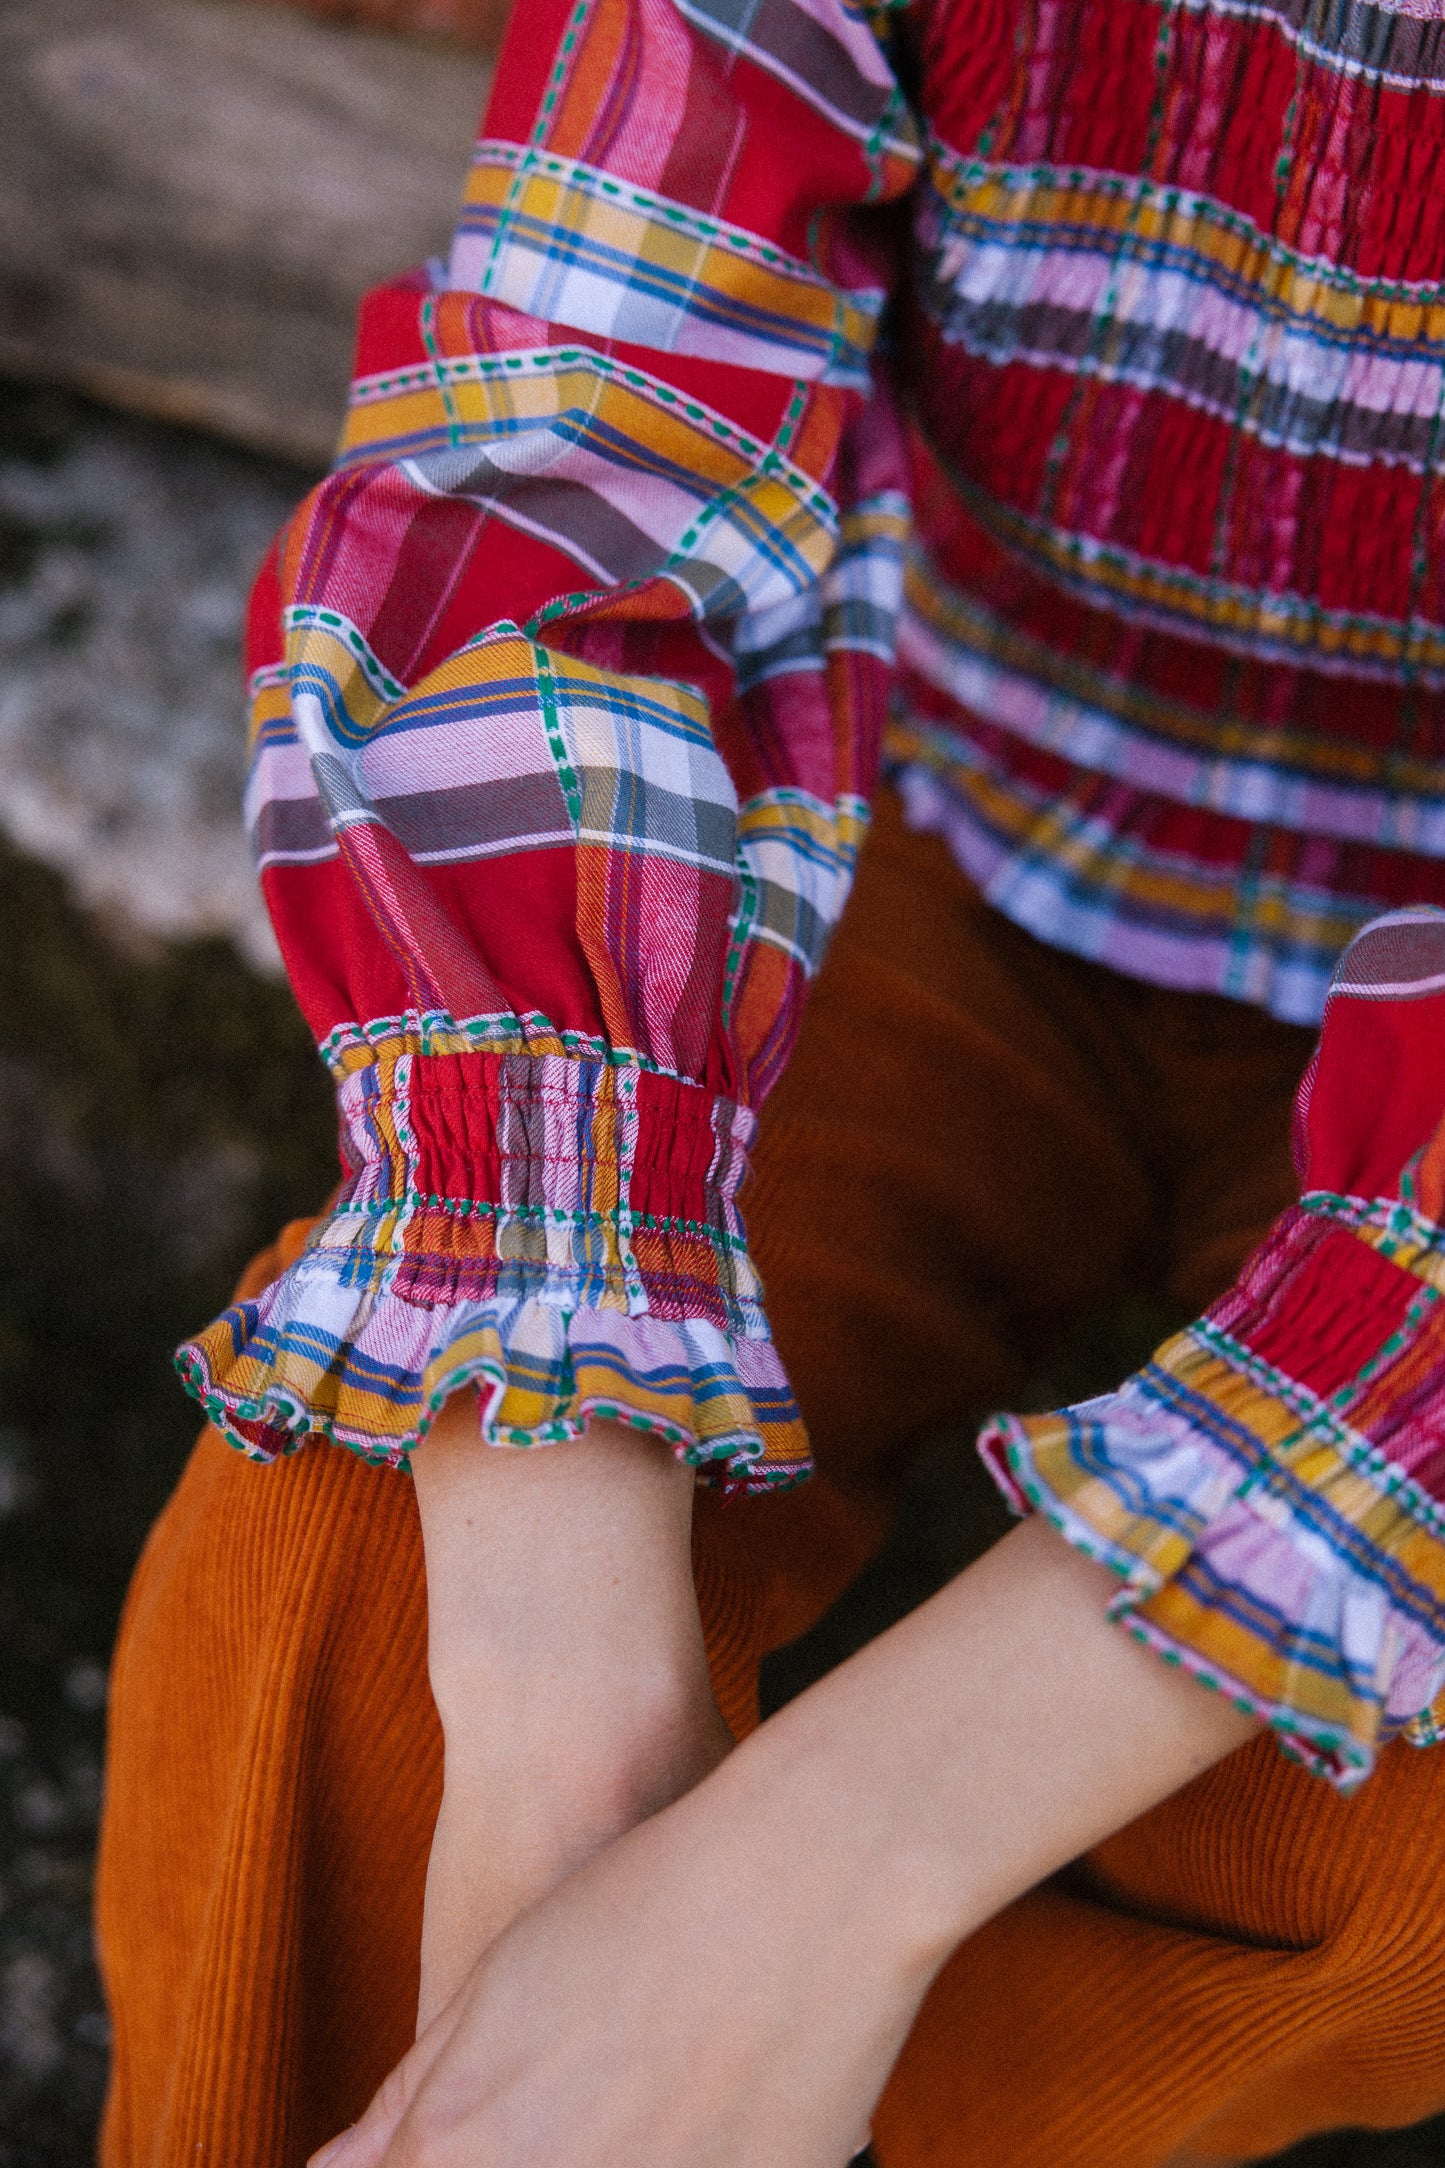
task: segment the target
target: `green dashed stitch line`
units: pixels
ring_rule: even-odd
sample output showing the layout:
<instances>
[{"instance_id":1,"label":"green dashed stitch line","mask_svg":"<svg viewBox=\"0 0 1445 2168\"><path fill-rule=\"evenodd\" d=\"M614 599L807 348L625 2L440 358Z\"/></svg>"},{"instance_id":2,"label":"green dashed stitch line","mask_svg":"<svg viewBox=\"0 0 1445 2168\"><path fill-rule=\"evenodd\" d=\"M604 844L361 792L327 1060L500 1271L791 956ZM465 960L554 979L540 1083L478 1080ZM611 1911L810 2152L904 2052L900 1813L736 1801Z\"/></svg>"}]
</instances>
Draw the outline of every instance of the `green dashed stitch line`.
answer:
<instances>
[{"instance_id":1,"label":"green dashed stitch line","mask_svg":"<svg viewBox=\"0 0 1445 2168\"><path fill-rule=\"evenodd\" d=\"M465 431L452 396L440 349L435 336L436 299L429 294L423 301L419 313L419 328L431 362L433 377L446 415L450 442L455 447L465 442Z\"/></svg>"},{"instance_id":2,"label":"green dashed stitch line","mask_svg":"<svg viewBox=\"0 0 1445 2168\"><path fill-rule=\"evenodd\" d=\"M408 390L423 388L432 381L432 372L418 367L378 374L355 380L352 389L352 404L367 405Z\"/></svg>"},{"instance_id":3,"label":"green dashed stitch line","mask_svg":"<svg viewBox=\"0 0 1445 2168\"><path fill-rule=\"evenodd\" d=\"M461 1020L433 1012L421 1018L396 1016L338 1025L319 1045L320 1056L328 1065L341 1059L347 1048L358 1046L370 1049L389 1040L418 1038L423 1055L432 1054L437 1041L449 1036L494 1040L490 1052L541 1058L527 1033L561 1041L565 1053L612 1067L636 1068L696 1088L695 1081L634 1048L613 1048L595 1037L557 1027L540 1011L530 1011L524 1020L526 1030L519 1033L514 1015ZM433 1058L449 1058L446 1051Z\"/></svg>"},{"instance_id":4,"label":"green dashed stitch line","mask_svg":"<svg viewBox=\"0 0 1445 2168\"><path fill-rule=\"evenodd\" d=\"M916 121L900 86L896 83L861 149L871 179L863 202L877 202L883 195L887 181L887 161L890 152L914 172L922 165L922 148Z\"/></svg>"},{"instance_id":5,"label":"green dashed stitch line","mask_svg":"<svg viewBox=\"0 0 1445 2168\"><path fill-rule=\"evenodd\" d=\"M810 270L828 291L834 284L814 265L807 264L758 235L706 217L684 205L619 182L581 162L539 157L528 151L515 161L499 156L485 161L501 169L512 164L515 176L542 170L554 177L565 177L583 194L595 192L623 204L644 219L659 219L714 246L723 245L776 271L804 279Z\"/></svg>"},{"instance_id":6,"label":"green dashed stitch line","mask_svg":"<svg viewBox=\"0 0 1445 2168\"><path fill-rule=\"evenodd\" d=\"M1210 1671L1195 1667L1177 1647L1154 1638L1141 1623L1125 1615L1121 1622L1130 1635L1152 1649L1165 1662L1188 1670L1198 1683L1228 1699L1241 1713L1261 1717L1277 1732L1291 1732L1308 1741L1313 1750L1321 1754L1340 1757L1355 1769L1367 1766L1352 1738L1331 1730L1317 1730L1313 1722L1296 1712L1268 1709ZM1121 1578L1130 1579L1130 1569L1096 1543L1076 1525L1071 1525L1038 1483L1027 1472L1017 1445L1011 1438L1004 1445L1011 1472L1032 1508L1042 1513L1074 1547L1112 1567Z\"/></svg>"},{"instance_id":7,"label":"green dashed stitch line","mask_svg":"<svg viewBox=\"0 0 1445 2168\"><path fill-rule=\"evenodd\" d=\"M562 725L556 685L549 656L544 648L534 649L538 695L548 744L568 808L575 837L581 826L582 794L577 775L571 762Z\"/></svg>"},{"instance_id":8,"label":"green dashed stitch line","mask_svg":"<svg viewBox=\"0 0 1445 2168\"><path fill-rule=\"evenodd\" d=\"M578 44L581 30L590 11L591 0L579 0L562 38L556 62L543 97L531 139L533 147L539 147L545 139L546 131L561 96L572 56Z\"/></svg>"},{"instance_id":9,"label":"green dashed stitch line","mask_svg":"<svg viewBox=\"0 0 1445 2168\"><path fill-rule=\"evenodd\" d=\"M1316 1439L1328 1441L1350 1468L1367 1475L1383 1494L1392 1497L1431 1533L1445 1537L1445 1511L1409 1476L1395 1469L1380 1450L1348 1424L1345 1411L1357 1392L1390 1357L1383 1351L1327 1400L1322 1400L1227 1333L1200 1319L1189 1332L1230 1367L1301 1418L1301 1430L1295 1443ZM1275 1472L1288 1476L1289 1468L1265 1452L1248 1480L1257 1485ZM1391 1335L1387 1345L1391 1355L1414 1336L1409 1324L1417 1305L1412 1302L1404 1332ZM1421 1291L1433 1303L1440 1299L1428 1288Z\"/></svg>"},{"instance_id":10,"label":"green dashed stitch line","mask_svg":"<svg viewBox=\"0 0 1445 2168\"><path fill-rule=\"evenodd\" d=\"M1175 14L1180 11L1181 0L1165 0L1156 34L1154 54L1154 85L1147 127L1146 146L1141 164L1146 169L1152 166L1158 148L1164 122L1166 81L1175 38Z\"/></svg>"},{"instance_id":11,"label":"green dashed stitch line","mask_svg":"<svg viewBox=\"0 0 1445 2168\"><path fill-rule=\"evenodd\" d=\"M797 431L807 407L809 388L805 381L798 380L773 442L773 451L784 458L796 437ZM836 510L831 501L815 496L809 503L809 510L821 510L821 505L826 503L828 520L836 519Z\"/></svg>"},{"instance_id":12,"label":"green dashed stitch line","mask_svg":"<svg viewBox=\"0 0 1445 2168\"><path fill-rule=\"evenodd\" d=\"M763 471L783 476L808 511L833 516L832 502L816 483L786 457L786 447L805 406L809 384L799 379L778 434L768 447L730 422L635 368L622 366L593 350L543 349L529 355L437 357L436 367L425 376L442 392L456 378L474 374L482 379L494 374L524 370L544 378L561 368L582 366L622 382L655 403L681 410L688 419L706 425L714 435ZM491 432L488 424L461 424L459 442L483 442ZM389 455L393 459L404 455L398 449ZM416 432L418 441L432 432Z\"/></svg>"},{"instance_id":13,"label":"green dashed stitch line","mask_svg":"<svg viewBox=\"0 0 1445 2168\"><path fill-rule=\"evenodd\" d=\"M450 1196L408 1190L393 1198L349 1202L337 1207L335 1218L387 1218L428 1208L460 1220L515 1221L540 1228L549 1225L568 1226L580 1232L615 1228L624 1220L649 1232L702 1238L718 1249L743 1258L749 1255L747 1243L724 1228L678 1215L662 1215L560 1208L537 1204L500 1204L492 1200Z\"/></svg>"},{"instance_id":14,"label":"green dashed stitch line","mask_svg":"<svg viewBox=\"0 0 1445 2168\"><path fill-rule=\"evenodd\" d=\"M758 901L758 881L749 867L740 864L739 871L740 894L738 910L726 957L721 1008L721 1020L724 1031L730 1029L734 1001L741 968L756 918Z\"/></svg>"},{"instance_id":15,"label":"green dashed stitch line","mask_svg":"<svg viewBox=\"0 0 1445 2168\"><path fill-rule=\"evenodd\" d=\"M1430 1252L1445 1251L1445 1230L1401 1199L1369 1198L1317 1188L1307 1192L1300 1198L1300 1208L1311 1216L1323 1218L1352 1230L1374 1227L1399 1239L1400 1243Z\"/></svg>"},{"instance_id":16,"label":"green dashed stitch line","mask_svg":"<svg viewBox=\"0 0 1445 2168\"><path fill-rule=\"evenodd\" d=\"M1277 210L1282 212L1285 193L1288 187L1293 161L1293 142L1303 80L1312 70L1312 64L1298 48L1296 58L1296 84L1284 117L1279 151L1275 164L1275 176Z\"/></svg>"},{"instance_id":17,"label":"green dashed stitch line","mask_svg":"<svg viewBox=\"0 0 1445 2168\"><path fill-rule=\"evenodd\" d=\"M283 612L283 624L287 630L305 630L317 625L335 633L359 662L371 688L391 700L404 699L409 689L387 672L357 627L353 623L336 612L310 605L289 605Z\"/></svg>"}]
</instances>

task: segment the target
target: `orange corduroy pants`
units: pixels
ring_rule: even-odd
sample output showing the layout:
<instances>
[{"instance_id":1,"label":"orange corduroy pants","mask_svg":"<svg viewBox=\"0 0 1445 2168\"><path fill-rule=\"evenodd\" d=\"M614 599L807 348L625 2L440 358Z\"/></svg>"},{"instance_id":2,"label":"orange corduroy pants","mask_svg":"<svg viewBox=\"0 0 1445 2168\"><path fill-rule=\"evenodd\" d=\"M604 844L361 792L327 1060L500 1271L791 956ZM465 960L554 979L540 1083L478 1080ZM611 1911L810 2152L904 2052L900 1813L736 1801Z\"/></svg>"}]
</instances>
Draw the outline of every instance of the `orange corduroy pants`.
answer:
<instances>
[{"instance_id":1,"label":"orange corduroy pants","mask_svg":"<svg viewBox=\"0 0 1445 2168\"><path fill-rule=\"evenodd\" d=\"M1218 1291L1291 1193L1287 1125L1309 1035L1222 1000L1149 988L1043 947L984 907L935 841L910 834L885 794L846 916L809 1005L795 1061L766 1110L745 1204L778 1338L812 1433L821 1475L797 1494L724 1506L701 1492L693 1533L698 1591L719 1703L737 1732L755 1722L759 1658L816 1620L880 1543L916 1446L1009 1397L1074 1322L1143 1286L1195 1308ZM410 1482L321 1445L260 1469L205 1433L146 1549L130 1595L116 1659L97 1917L116 2039L103 2168L292 2168L354 2117L412 2037L426 1856L441 1787L441 1739L425 1676L426 1600L419 1527ZM1261 1737L990 1923L954 1956L933 1989L874 2121L880 2168L1155 2168L1182 2147L1208 2159L1262 2158L1308 2131L1349 2123L1405 2124L1445 2107L1445 1751L1392 1747L1360 1795L1344 1802ZM301 1246L301 1221L250 1268L245 1285L262 1286Z\"/></svg>"}]
</instances>

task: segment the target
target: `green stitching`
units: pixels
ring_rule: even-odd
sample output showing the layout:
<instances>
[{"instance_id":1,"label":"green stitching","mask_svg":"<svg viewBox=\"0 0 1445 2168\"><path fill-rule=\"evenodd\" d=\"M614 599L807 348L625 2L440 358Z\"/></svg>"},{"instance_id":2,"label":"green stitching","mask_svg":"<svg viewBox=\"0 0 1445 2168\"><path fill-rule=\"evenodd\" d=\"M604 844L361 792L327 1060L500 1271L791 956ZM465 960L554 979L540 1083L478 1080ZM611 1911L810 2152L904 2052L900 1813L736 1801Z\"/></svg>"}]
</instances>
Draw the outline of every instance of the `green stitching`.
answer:
<instances>
[{"instance_id":1,"label":"green stitching","mask_svg":"<svg viewBox=\"0 0 1445 2168\"><path fill-rule=\"evenodd\" d=\"M730 1030L735 993L742 962L757 917L758 889L757 878L749 866L740 860L738 865L739 899L725 964L721 1009L721 1022L724 1032Z\"/></svg>"},{"instance_id":2,"label":"green stitching","mask_svg":"<svg viewBox=\"0 0 1445 2168\"><path fill-rule=\"evenodd\" d=\"M591 0L579 0L561 41L557 59L543 97L531 139L532 146L540 146L545 139L546 130L560 97L573 52L578 44L581 30L590 11Z\"/></svg>"},{"instance_id":3,"label":"green stitching","mask_svg":"<svg viewBox=\"0 0 1445 2168\"><path fill-rule=\"evenodd\" d=\"M557 1027L540 1011L527 1011L521 1018L509 1012L457 1021L449 1012L431 1011L423 1015L417 1012L337 1025L318 1046L326 1066L334 1068L349 1047L373 1050L391 1040L420 1040L419 1051L439 1059L451 1059L451 1048L433 1053L437 1041L449 1036L498 1041L480 1050L503 1054L513 1053L540 1059L553 1050L544 1048L540 1055L533 1041L538 1035L560 1040L566 1055L614 1066L635 1067L699 1089L694 1080L631 1047L614 1048L599 1038ZM343 1079L360 1071L343 1071Z\"/></svg>"},{"instance_id":4,"label":"green stitching","mask_svg":"<svg viewBox=\"0 0 1445 2168\"><path fill-rule=\"evenodd\" d=\"M556 684L547 650L537 645L534 650L538 695L547 739L569 811L575 836L580 831L583 800L581 787L571 761L562 724Z\"/></svg>"},{"instance_id":5,"label":"green stitching","mask_svg":"<svg viewBox=\"0 0 1445 2168\"><path fill-rule=\"evenodd\" d=\"M1367 1382L1380 1363L1404 1344L1405 1335L1396 1332L1379 1352L1373 1365L1368 1365L1326 1402L1207 1319L1201 1319L1189 1328L1189 1336L1205 1344L1220 1360L1301 1418L1299 1438L1286 1442L1287 1446L1313 1440L1328 1442L1354 1471L1367 1475L1381 1494L1392 1499L1433 1534L1445 1538L1445 1508L1423 1491L1416 1481L1390 1463L1381 1450L1344 1420L1343 1411L1361 1383ZM1261 1446L1261 1457L1252 1480L1261 1481L1273 1464L1287 1474L1289 1466ZM1440 1299L1427 1287L1421 1291L1431 1306Z\"/></svg>"},{"instance_id":6,"label":"green stitching","mask_svg":"<svg viewBox=\"0 0 1445 2168\"><path fill-rule=\"evenodd\" d=\"M418 382L436 382L439 392L451 381L521 370L543 378L563 368L582 367L618 379L656 404L683 411L687 418L706 425L718 439L765 471L779 471L803 506L815 516L830 520L835 510L832 499L813 478L786 456L785 446L791 439L790 425L801 415L809 384L800 379L777 436L766 446L720 415L683 396L662 381L589 349L536 349L525 355L472 355L449 358L438 354L437 367L421 376ZM460 423L462 443L483 442L495 432L492 423ZM405 454L404 445L420 446L434 431L416 431L387 453L389 464ZM348 456L358 462L368 456L364 445ZM766 465L776 459L776 470Z\"/></svg>"},{"instance_id":7,"label":"green stitching","mask_svg":"<svg viewBox=\"0 0 1445 2168\"><path fill-rule=\"evenodd\" d=\"M1350 1194L1317 1189L1302 1194L1299 1209L1355 1232L1364 1227L1376 1228L1393 1239L1393 1246L1367 1244L1393 1259L1392 1246L1417 1248L1432 1254L1445 1254L1445 1229L1422 1215L1405 1200L1384 1198L1367 1199Z\"/></svg>"},{"instance_id":8,"label":"green stitching","mask_svg":"<svg viewBox=\"0 0 1445 2168\"><path fill-rule=\"evenodd\" d=\"M432 364L434 377L447 419L449 440L453 447L458 447L465 441L462 423L442 367L443 358L435 336L436 296L428 294L424 299L419 312L419 327Z\"/></svg>"},{"instance_id":9,"label":"green stitching","mask_svg":"<svg viewBox=\"0 0 1445 2168\"><path fill-rule=\"evenodd\" d=\"M1091 168L1040 163L1019 165L956 152L931 132L927 144L930 170L939 169L947 176L947 186L936 190L949 209L961 209L962 199L986 180L996 180L1012 194L1036 190L1062 194L1082 192L1121 200L1137 192L1141 199L1160 208L1177 203L1185 192L1145 176L1118 175ZM1189 215L1200 224L1221 231L1251 247L1271 263L1302 276L1322 290L1336 290L1358 299L1388 299L1420 307L1438 292L1434 282L1362 277L1346 266L1318 261L1292 248L1239 212L1213 198L1195 197Z\"/></svg>"},{"instance_id":10,"label":"green stitching","mask_svg":"<svg viewBox=\"0 0 1445 2168\"><path fill-rule=\"evenodd\" d=\"M308 630L317 625L336 634L358 662L372 690L390 700L405 698L409 689L386 670L357 626L338 612L313 605L292 604L282 611L283 628L288 632ZM276 681L289 683L295 665L289 663L281 666L286 675Z\"/></svg>"},{"instance_id":11,"label":"green stitching","mask_svg":"<svg viewBox=\"0 0 1445 2168\"><path fill-rule=\"evenodd\" d=\"M1156 584L1213 604L1234 596L1242 616L1260 598L1256 589L1202 577L1163 561L1144 558L1115 545L1104 544L1003 504L951 469L952 476L970 511L989 532L1015 551L1054 567L1055 576L1074 577L1096 589L1095 567L1116 575L1146 574ZM1310 603L1300 610L1287 592L1272 592L1265 599L1271 617L1285 620L1286 631L1271 629L1271 640L1299 639L1292 629L1300 621L1309 633L1323 626L1343 636L1370 635L1377 641L1400 640L1399 621L1356 611L1325 610ZM1443 635L1437 646L1445 654L1445 628L1438 628ZM1154 607L1182 608L1167 601Z\"/></svg>"},{"instance_id":12,"label":"green stitching","mask_svg":"<svg viewBox=\"0 0 1445 2168\"><path fill-rule=\"evenodd\" d=\"M746 1241L723 1227L683 1216L559 1207L529 1203L506 1204L467 1196L454 1197L406 1189L389 1198L374 1200L351 1199L339 1204L332 1215L333 1220L390 1218L404 1213L431 1210L459 1220L515 1221L541 1228L549 1225L568 1226L579 1232L618 1228L625 1221L648 1232L704 1239L715 1249L746 1259L751 1256Z\"/></svg>"},{"instance_id":13,"label":"green stitching","mask_svg":"<svg viewBox=\"0 0 1445 2168\"><path fill-rule=\"evenodd\" d=\"M873 306L852 289L841 289L815 267L743 228L703 216L687 206L615 179L582 161L557 156L539 157L499 142L486 144L474 163L494 170L543 171L553 178L562 177L582 195L601 193L646 219L662 219L672 226L715 246L723 244L806 285L817 283L828 293L852 303L863 316L881 313L882 297Z\"/></svg>"},{"instance_id":14,"label":"green stitching","mask_svg":"<svg viewBox=\"0 0 1445 2168\"><path fill-rule=\"evenodd\" d=\"M254 1461L269 1457L235 1431L232 1420L264 1422L282 1430L281 1454L292 1455L312 1436L344 1447L373 1465L390 1465L409 1473L411 1452L427 1434L451 1393L482 1378L505 1388L510 1379L507 1370L485 1356L458 1363L419 1405L413 1434L398 1440L374 1440L354 1431L337 1429L334 1415L309 1409L276 1380L270 1384L265 1402L244 1399L231 1406L213 1382L202 1359L183 1351L175 1367L209 1420L233 1446ZM589 1413L656 1435L678 1450L691 1465L702 1467L718 1462L751 1473L753 1491L791 1486L803 1480L808 1470L787 1462L770 1468L757 1432L739 1431L708 1441L696 1438L674 1422L624 1406L613 1400L587 1400L576 1416L563 1416L528 1427L509 1425L502 1434L508 1444L522 1447L559 1442L581 1435Z\"/></svg>"}]
</instances>

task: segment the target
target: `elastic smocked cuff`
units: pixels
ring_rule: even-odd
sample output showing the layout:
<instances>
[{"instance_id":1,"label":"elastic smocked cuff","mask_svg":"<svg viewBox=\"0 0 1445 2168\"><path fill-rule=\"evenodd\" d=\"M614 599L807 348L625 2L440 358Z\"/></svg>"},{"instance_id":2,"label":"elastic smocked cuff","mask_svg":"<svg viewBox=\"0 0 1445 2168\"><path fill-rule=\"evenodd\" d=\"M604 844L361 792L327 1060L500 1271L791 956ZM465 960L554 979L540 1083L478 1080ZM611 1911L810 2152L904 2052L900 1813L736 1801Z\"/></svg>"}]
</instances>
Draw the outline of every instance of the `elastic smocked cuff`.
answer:
<instances>
[{"instance_id":1,"label":"elastic smocked cuff","mask_svg":"<svg viewBox=\"0 0 1445 2168\"><path fill-rule=\"evenodd\" d=\"M375 1461L401 1466L450 1393L470 1381L480 1389L482 1434L494 1444L531 1445L578 1436L591 1416L612 1417L653 1433L732 1487L760 1491L798 1480L808 1469L805 1434L769 1333L735 1201L755 1121L747 1110L678 1079L614 1061L559 1055L421 1052L380 1048L339 1087L346 1185L296 1263L255 1299L237 1303L178 1354L178 1367L212 1422L252 1457L270 1460L318 1433Z\"/></svg>"},{"instance_id":2,"label":"elastic smocked cuff","mask_svg":"<svg viewBox=\"0 0 1445 2168\"><path fill-rule=\"evenodd\" d=\"M1445 1399L1445 1328L1431 1275L1440 1255L1402 1241L1393 1257L1372 1236L1387 1201L1310 1197L1283 1218L1227 1295L1114 1393L1046 1416L994 1418L979 1439L984 1460L1016 1512L1041 1511L1075 1546L1115 1571L1123 1584L1109 1612L1139 1638L1276 1730L1286 1751L1346 1791L1360 1784L1391 1737L1428 1745L1440 1739L1445 1672L1445 1514L1408 1464L1439 1455Z\"/></svg>"}]
</instances>

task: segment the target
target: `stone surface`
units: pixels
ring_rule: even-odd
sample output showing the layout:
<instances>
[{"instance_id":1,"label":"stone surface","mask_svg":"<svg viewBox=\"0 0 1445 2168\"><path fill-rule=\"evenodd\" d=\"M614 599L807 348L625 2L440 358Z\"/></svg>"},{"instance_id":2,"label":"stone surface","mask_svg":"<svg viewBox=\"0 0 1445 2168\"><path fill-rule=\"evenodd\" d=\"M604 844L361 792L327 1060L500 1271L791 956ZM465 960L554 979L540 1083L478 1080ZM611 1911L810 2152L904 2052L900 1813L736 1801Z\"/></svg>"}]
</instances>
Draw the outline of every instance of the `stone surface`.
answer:
<instances>
[{"instance_id":1,"label":"stone surface","mask_svg":"<svg viewBox=\"0 0 1445 2168\"><path fill-rule=\"evenodd\" d=\"M270 0L270 4L292 6L325 19L383 28L413 35L439 37L457 44L490 53L498 48L512 0Z\"/></svg>"},{"instance_id":2,"label":"stone surface","mask_svg":"<svg viewBox=\"0 0 1445 2168\"><path fill-rule=\"evenodd\" d=\"M20 848L66 872L80 898L153 935L230 934L253 961L268 965L275 957L240 819L244 734L240 638L247 587L264 550L306 486L307 475L180 432L165 432L49 396L0 387L0 826Z\"/></svg>"},{"instance_id":3,"label":"stone surface","mask_svg":"<svg viewBox=\"0 0 1445 2168\"><path fill-rule=\"evenodd\" d=\"M484 57L228 0L7 0L0 88L0 366L74 383L120 403L213 429L259 447L320 464L335 440L348 380L356 299L364 289L445 248L489 75Z\"/></svg>"}]
</instances>

